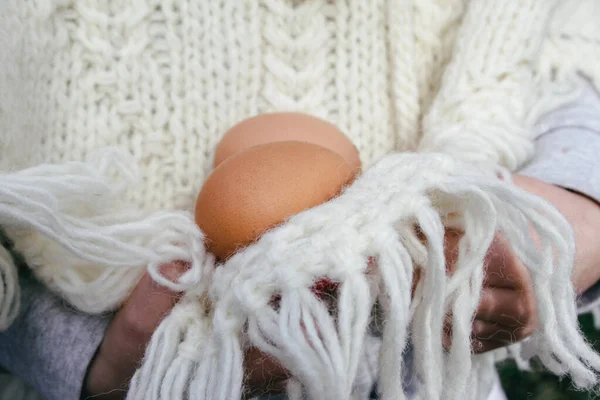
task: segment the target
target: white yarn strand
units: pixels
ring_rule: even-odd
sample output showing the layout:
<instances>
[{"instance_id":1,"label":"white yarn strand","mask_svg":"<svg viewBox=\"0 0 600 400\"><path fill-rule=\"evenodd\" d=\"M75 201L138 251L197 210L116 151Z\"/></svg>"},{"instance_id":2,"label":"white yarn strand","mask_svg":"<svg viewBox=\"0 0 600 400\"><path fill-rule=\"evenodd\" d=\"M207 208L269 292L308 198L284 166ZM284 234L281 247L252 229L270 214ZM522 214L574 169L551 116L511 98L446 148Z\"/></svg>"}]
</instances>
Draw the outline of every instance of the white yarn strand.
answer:
<instances>
[{"instance_id":1,"label":"white yarn strand","mask_svg":"<svg viewBox=\"0 0 600 400\"><path fill-rule=\"evenodd\" d=\"M338 306L339 310L338 317L338 328L344 358L347 368L344 375L349 377L351 385L354 379L358 371L365 338L365 333L369 320L369 316L373 306L373 301L375 297L370 294L368 284L362 276L356 279L350 279L342 284L339 289Z\"/></svg>"},{"instance_id":2,"label":"white yarn strand","mask_svg":"<svg viewBox=\"0 0 600 400\"><path fill-rule=\"evenodd\" d=\"M444 368L442 354L442 332L444 316L444 296L435 295L434 293L445 293L444 229L437 212L428 207L418 211L417 222L427 241L426 245L428 256L421 279L416 290L423 297L415 311L413 322L412 336L414 343L416 374L424 384L418 389L426 398L437 399L441 398L443 385L443 372Z\"/></svg>"},{"instance_id":3,"label":"white yarn strand","mask_svg":"<svg viewBox=\"0 0 600 400\"><path fill-rule=\"evenodd\" d=\"M184 291L208 283L204 272L212 269L213 258L204 248L202 235L189 213L179 212L160 212L152 214L142 214L133 210L118 209L120 192L111 185L126 187L117 174L121 172L125 182L133 182L135 172L128 165L125 157L115 149L92 156L90 163L76 162L59 165L44 165L0 176L0 223L15 242L15 249L23 254L37 276L82 311L96 313L114 309L126 298L146 267L156 282L177 291ZM175 260L189 261L192 267L175 282L163 277L157 267Z\"/></svg>"},{"instance_id":4,"label":"white yarn strand","mask_svg":"<svg viewBox=\"0 0 600 400\"><path fill-rule=\"evenodd\" d=\"M483 189L491 193L497 210L502 210L502 215L498 217L500 231L504 232L516 254L531 272L536 297L541 329L534 333L531 340L544 364L553 372L560 375L569 373L576 384L582 387L589 387L597 378L595 371L600 371L600 358L585 341L578 329L577 318L574 306L568 306L568 301L574 304L575 298L573 287L564 283L570 281L570 274L573 263L574 241L570 227L563 217L543 201L534 196L519 191L511 192L502 187L481 183ZM533 238L524 232L529 232L530 223L540 241L540 252L531 245Z\"/></svg>"},{"instance_id":5,"label":"white yarn strand","mask_svg":"<svg viewBox=\"0 0 600 400\"><path fill-rule=\"evenodd\" d=\"M462 227L464 235L459 242L458 257L456 261L455 270L448 284L446 294L446 302L450 304L452 316L452 342L448 357L449 366L446 371L446 381L452 383L445 386L444 393L444 399L460 399L467 390L467 386L472 373L471 358L464 355L471 352L471 343L470 339L473 316L479 303L484 274L484 258L492 242L496 229L496 214L491 202L483 192L475 188L462 188L460 183L447 185L447 191L451 191L456 197L455 202L469 203L458 208L463 209Z\"/></svg>"},{"instance_id":6,"label":"white yarn strand","mask_svg":"<svg viewBox=\"0 0 600 400\"><path fill-rule=\"evenodd\" d=\"M354 382L354 388L351 399L354 400L363 400L369 398L375 386L379 369L379 364L381 344L381 339L373 335L367 335L363 345L361 362Z\"/></svg>"},{"instance_id":7,"label":"white yarn strand","mask_svg":"<svg viewBox=\"0 0 600 400\"><path fill-rule=\"evenodd\" d=\"M549 206L539 199L531 195L522 194L516 203L522 207L521 212L527 216L540 241L541 250L538 256L526 252L527 246L522 233L528 227L523 223L519 226L505 226L509 240L515 252L529 268L532 273L542 331L534 334L535 339L544 334L541 344L548 343L539 349L552 372L561 375L569 373L577 386L585 388L589 387L597 382L597 371L600 371L600 358L585 341L578 327L574 289L572 285L565 285L565 281L570 283L574 251L574 237L569 225L560 214L550 211Z\"/></svg>"},{"instance_id":8,"label":"white yarn strand","mask_svg":"<svg viewBox=\"0 0 600 400\"><path fill-rule=\"evenodd\" d=\"M401 398L405 394L399 384L403 352L409 323L414 347L416 373L422 384L419 396L426 399L459 398L477 378L474 369L482 363L472 361L469 342L471 321L479 299L483 277L483 258L496 232L504 233L533 276L542 329L531 338L543 363L561 374L570 374L582 388L597 382L598 357L577 331L574 307L564 304L574 301L569 290L561 292L554 285L566 285L574 250L572 232L555 209L494 176L494 170L483 171L445 155L402 153L386 157L362 175L336 199L292 217L285 224L270 231L208 275L211 283L194 289L195 297L210 299L210 309L195 311L203 321L203 334L190 334L195 324L186 324L176 311L186 304L178 304L153 338L141 368L136 375L128 399L163 400L181 392L192 398L224 400L241 396L243 380L243 347L253 345L278 361L290 372L308 400L327 398L352 399L358 363L366 337L368 316L377 295L382 302L385 319L379 371L384 398ZM459 244L459 256L455 274L448 280L444 254L444 219L465 232ZM311 291L314 281L323 277L339 283L339 297L333 309ZM442 336L444 317L450 309L454 315L453 343L448 357L443 357ZM423 269L412 300L408 300L414 267ZM526 232L531 224L541 239L540 253ZM411 229L416 223L426 239L425 245L418 244ZM185 344L175 356L174 344L163 344L177 336ZM166 338L167 327L181 333ZM379 282L379 288L370 286L370 282ZM563 292L568 297L550 295Z\"/></svg>"},{"instance_id":9,"label":"white yarn strand","mask_svg":"<svg viewBox=\"0 0 600 400\"><path fill-rule=\"evenodd\" d=\"M200 300L193 298L184 298L160 324L147 347L142 365L136 372L131 381L127 399L149 399L186 398L182 395L187 392L190 381L181 382L185 378L189 379L191 372L203 358L203 345L208 329L207 319L203 317L205 312L202 308Z\"/></svg>"},{"instance_id":10,"label":"white yarn strand","mask_svg":"<svg viewBox=\"0 0 600 400\"><path fill-rule=\"evenodd\" d=\"M380 375L384 398L403 398L399 377L408 324L412 325L417 374L423 383L421 396L428 399L457 398L472 378L470 367L469 325L479 297L483 273L482 258L496 230L503 232L532 274L542 329L531 338L543 363L558 374L570 374L578 386L588 387L596 382L600 359L583 339L576 324L573 288L566 287L573 259L573 238L567 223L549 205L502 182L495 182L449 157L436 154L399 154L386 157L362 176L338 198L293 217L286 224L265 234L258 242L233 257L215 271L213 258L204 251L201 232L192 228L193 222L180 213L161 213L115 225L111 221L110 197L104 203L90 203L85 215L70 215L55 207L61 202L52 188L64 194L69 182L44 178L43 169L22 173L36 180L37 191L27 192L28 201L15 206L20 194L12 176L7 182L4 220L25 231L31 225L63 245L89 264L103 260L116 269L99 275L103 280L88 282L97 291L117 281L113 271L126 271L125 262L148 265L153 278L176 290L188 291L186 298L159 327L132 382L129 399L163 399L180 396L223 400L241 397L243 380L243 357L242 336L247 325L248 342L272 356L291 372L311 400L326 397L350 399L367 328L368 316L376 294L369 289L366 258L372 256L381 263L372 267L380 279L385 318ZM455 276L446 283L442 217L454 212L453 223L465 229ZM310 289L315 279L324 277L339 283L339 300L333 313ZM159 263L176 258L191 262L192 267L179 282L169 284L159 273ZM452 307L454 318L454 338L449 357L442 357L441 338L446 305ZM77 164L81 184L87 178L91 189L105 182L89 164ZM77 270L69 269L50 283L62 286L68 297L69 286L77 283ZM418 264L424 271L411 306L408 297L413 269ZM425 236L427 246L419 248L408 228L416 222ZM149 236L145 243L138 235L158 223L166 227L162 236ZM528 236L524 234L530 223L539 236L541 253L536 250ZM212 312L189 305L200 298L211 299ZM109 261L102 250L107 245L121 255ZM99 239L93 246L77 241L81 237ZM276 294L280 299L276 309L271 302ZM73 173L75 164L65 167ZM90 252L88 259L82 249Z\"/></svg>"},{"instance_id":11,"label":"white yarn strand","mask_svg":"<svg viewBox=\"0 0 600 400\"><path fill-rule=\"evenodd\" d=\"M403 358L398 356L404 353L407 343L410 304L411 286L413 275L413 264L408 253L401 243L397 234L391 234L385 231L380 234L388 238L387 242L381 241L382 248L378 250L377 266L382 276L381 280L383 288L380 300L385 312L385 316L382 349L380 356L381 369L379 382L382 400L393 399L401 400L405 398L402 384Z\"/></svg>"}]
</instances>

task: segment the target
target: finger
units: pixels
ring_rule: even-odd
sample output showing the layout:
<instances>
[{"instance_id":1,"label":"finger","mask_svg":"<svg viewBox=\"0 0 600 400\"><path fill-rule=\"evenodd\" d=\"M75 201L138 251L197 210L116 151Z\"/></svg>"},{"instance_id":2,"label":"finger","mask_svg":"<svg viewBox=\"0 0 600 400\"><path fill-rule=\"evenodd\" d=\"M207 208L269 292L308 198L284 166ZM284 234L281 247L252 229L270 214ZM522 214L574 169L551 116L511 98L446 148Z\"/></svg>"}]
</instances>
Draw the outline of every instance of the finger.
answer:
<instances>
[{"instance_id":1,"label":"finger","mask_svg":"<svg viewBox=\"0 0 600 400\"><path fill-rule=\"evenodd\" d=\"M119 321L123 330L122 334L134 336L135 340L139 342L140 339L145 341L149 340L151 336L162 320L174 306L182 295L156 283L148 274L144 274L140 281L136 286L123 308L116 317ZM160 267L162 275L173 281L174 281L189 268L189 264L180 262L174 262Z\"/></svg>"},{"instance_id":2,"label":"finger","mask_svg":"<svg viewBox=\"0 0 600 400\"><path fill-rule=\"evenodd\" d=\"M449 274L452 274L455 268L456 261L458 257L459 242L464 233L461 231L456 229L446 228L444 235L444 251L446 262L446 269ZM427 245L427 239L425 235L422 231L419 226L414 226L415 233L417 237L423 245Z\"/></svg>"},{"instance_id":3,"label":"finger","mask_svg":"<svg viewBox=\"0 0 600 400\"><path fill-rule=\"evenodd\" d=\"M491 340L488 341L484 340L483 341L476 339L472 339L472 352L475 354L480 354L495 350L506 346L507 344L501 341L497 341Z\"/></svg>"},{"instance_id":4,"label":"finger","mask_svg":"<svg viewBox=\"0 0 600 400\"><path fill-rule=\"evenodd\" d=\"M112 356L123 359L124 365L138 362L144 354L146 346L154 332L162 320L174 306L182 294L176 293L158 284L146 273L136 286L122 309L117 313L108 330L105 339L110 343ZM189 268L189 264L179 263L171 263L161 267L161 271L165 277L174 280Z\"/></svg>"},{"instance_id":5,"label":"finger","mask_svg":"<svg viewBox=\"0 0 600 400\"><path fill-rule=\"evenodd\" d=\"M508 328L496 323L478 320L475 320L473 324L472 345L473 352L477 354L483 353L507 346L519 342L531 335L524 330L527 328Z\"/></svg>"},{"instance_id":6,"label":"finger","mask_svg":"<svg viewBox=\"0 0 600 400\"><path fill-rule=\"evenodd\" d=\"M442 342L443 346L445 349L449 349L452 343L452 314L448 314L445 316L443 328Z\"/></svg>"},{"instance_id":7,"label":"finger","mask_svg":"<svg viewBox=\"0 0 600 400\"><path fill-rule=\"evenodd\" d=\"M498 288L486 288L483 293L476 315L476 319L498 323L506 327L513 328L523 327L537 324L536 318L535 301L531 291L527 290L518 290Z\"/></svg>"},{"instance_id":8,"label":"finger","mask_svg":"<svg viewBox=\"0 0 600 400\"><path fill-rule=\"evenodd\" d=\"M515 343L524 339L529 336L526 327L518 327L516 328L504 326L498 323L478 320L473 321L473 328L472 335L474 339L486 342L498 342L507 345Z\"/></svg>"},{"instance_id":9,"label":"finger","mask_svg":"<svg viewBox=\"0 0 600 400\"><path fill-rule=\"evenodd\" d=\"M444 237L444 250L446 261L446 268L447 272L451 274L455 271L456 265L458 259L460 238L461 239L464 233L461 231L450 229L446 229Z\"/></svg>"},{"instance_id":10,"label":"finger","mask_svg":"<svg viewBox=\"0 0 600 400\"><path fill-rule=\"evenodd\" d=\"M530 277L529 273L516 256L512 250L508 241L498 234L494 239L487 253L485 261L486 265L486 272L483 286L511 289L521 289L530 285Z\"/></svg>"},{"instance_id":11,"label":"finger","mask_svg":"<svg viewBox=\"0 0 600 400\"><path fill-rule=\"evenodd\" d=\"M246 380L245 393L246 397L255 397L266 394L275 394L282 393L285 389L286 381L289 377L288 372L275 360L254 347L246 351L245 358L245 370L247 371Z\"/></svg>"},{"instance_id":12,"label":"finger","mask_svg":"<svg viewBox=\"0 0 600 400\"><path fill-rule=\"evenodd\" d=\"M489 331L483 330L481 336L476 335L473 331L470 339L472 352L476 354L484 353L493 350L506 346L509 344L513 343L511 335L497 334L497 332L490 329ZM452 334L450 324L445 324L442 340L443 340L443 347L447 350L452 346ZM485 323L485 324L495 325L491 323Z\"/></svg>"},{"instance_id":13,"label":"finger","mask_svg":"<svg viewBox=\"0 0 600 400\"><path fill-rule=\"evenodd\" d=\"M125 388L143 356L147 345L154 331L166 314L172 309L180 295L156 284L148 274L144 274L136 286L125 304L114 317L106 331L103 341L92 363L86 384L91 393L102 393L104 389L111 390L118 388ZM165 276L173 280L188 269L188 265L181 263L171 263L160 268Z\"/></svg>"}]
</instances>

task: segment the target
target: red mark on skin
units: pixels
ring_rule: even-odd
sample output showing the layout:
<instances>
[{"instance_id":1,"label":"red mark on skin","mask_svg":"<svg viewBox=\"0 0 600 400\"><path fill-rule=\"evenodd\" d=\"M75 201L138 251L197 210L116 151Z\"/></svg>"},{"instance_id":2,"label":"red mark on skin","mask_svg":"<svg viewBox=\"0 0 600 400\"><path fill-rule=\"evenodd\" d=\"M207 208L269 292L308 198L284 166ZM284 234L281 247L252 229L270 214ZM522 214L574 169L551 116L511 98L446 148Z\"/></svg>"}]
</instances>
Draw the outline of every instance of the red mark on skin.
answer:
<instances>
[{"instance_id":1,"label":"red mark on skin","mask_svg":"<svg viewBox=\"0 0 600 400\"><path fill-rule=\"evenodd\" d=\"M332 280L328 278L323 277L316 280L311 289L311 290L317 297L322 298L330 298L335 295L340 285L340 283ZM376 262L374 257L369 257L368 260L367 272L371 271L376 267ZM280 295L278 294L273 297L272 301L274 304L278 304L280 300Z\"/></svg>"},{"instance_id":2,"label":"red mark on skin","mask_svg":"<svg viewBox=\"0 0 600 400\"><path fill-rule=\"evenodd\" d=\"M330 296L334 295L338 288L340 284L327 278L321 278L316 281L312 288L313 293L319 297ZM368 260L367 272L372 271L376 266L376 262L375 257L369 257Z\"/></svg>"},{"instance_id":3,"label":"red mark on skin","mask_svg":"<svg viewBox=\"0 0 600 400\"><path fill-rule=\"evenodd\" d=\"M337 290L339 286L339 282L335 282L327 278L322 278L318 280L312 287L312 292L317 296L321 298L328 296L332 296Z\"/></svg>"},{"instance_id":4,"label":"red mark on skin","mask_svg":"<svg viewBox=\"0 0 600 400\"><path fill-rule=\"evenodd\" d=\"M335 282L327 278L321 278L316 281L315 284L311 287L311 291L318 297L322 299L329 298L334 296L339 286L339 282ZM281 294L275 294L271 300L271 305L278 306L281 299Z\"/></svg>"}]
</instances>

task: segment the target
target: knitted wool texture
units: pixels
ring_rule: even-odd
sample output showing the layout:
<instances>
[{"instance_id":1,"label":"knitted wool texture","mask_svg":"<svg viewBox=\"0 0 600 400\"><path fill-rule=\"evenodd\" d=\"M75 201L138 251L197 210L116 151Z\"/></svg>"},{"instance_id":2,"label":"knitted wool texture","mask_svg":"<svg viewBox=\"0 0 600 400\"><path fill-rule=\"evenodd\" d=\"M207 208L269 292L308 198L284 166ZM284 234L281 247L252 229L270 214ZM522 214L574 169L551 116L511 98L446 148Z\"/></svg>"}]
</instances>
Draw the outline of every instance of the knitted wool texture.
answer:
<instances>
[{"instance_id":1,"label":"knitted wool texture","mask_svg":"<svg viewBox=\"0 0 600 400\"><path fill-rule=\"evenodd\" d=\"M0 165L4 171L0 188L0 221L37 276L53 290L84 312L98 313L119 308L146 269L157 282L186 294L156 331L129 390L129 399L233 399L242 396L243 348L254 344L291 370L290 397L363 399L376 376L380 381L383 399L402 399L402 356L409 333L414 343L420 399L482 398L497 355L470 356L469 335L483 280L483 258L495 232L502 231L532 274L541 326L531 339L528 349L556 374L570 374L582 388L596 384L600 361L578 332L573 289L569 283L575 245L569 226L551 206L495 178L517 169L533 153L531 123L543 112L577 94L577 69L600 83L600 65L584 52L598 51L600 11L596 1L388 0L242 0L199 1L117 0L3 0L0 5ZM222 134L236 122L259 113L285 110L306 112L336 123L358 147L366 172L337 199L296 216L217 268L189 211L211 165L212 152ZM7 328L18 311L18 279L12 258L3 253L0 258L0 327ZM464 228L456 274L446 277L443 250L443 226ZM313 280L324 275L341 283L334 313L309 290ZM191 261L192 268L175 283L160 276L159 265L173 260ZM374 302L383 306L383 341L375 346L367 333ZM453 312L453 346L446 354L440 340L445 313ZM411 300L410 284L416 265L425 271ZM531 225L541 240L539 252L527 234ZM427 239L426 247L418 241L412 228L417 223ZM370 368L371 353L381 348L377 368ZM376 268L367 272L368 257L376 258ZM282 299L276 309L270 301L275 293Z\"/></svg>"}]
</instances>

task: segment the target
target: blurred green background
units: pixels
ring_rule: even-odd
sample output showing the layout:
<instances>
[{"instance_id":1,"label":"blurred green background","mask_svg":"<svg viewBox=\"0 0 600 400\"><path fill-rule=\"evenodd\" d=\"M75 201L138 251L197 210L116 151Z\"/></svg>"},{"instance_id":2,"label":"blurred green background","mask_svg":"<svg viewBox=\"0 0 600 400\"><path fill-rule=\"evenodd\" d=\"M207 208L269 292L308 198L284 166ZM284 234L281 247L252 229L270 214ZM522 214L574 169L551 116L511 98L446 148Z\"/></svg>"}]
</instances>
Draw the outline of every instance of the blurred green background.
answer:
<instances>
[{"instance_id":1,"label":"blurred green background","mask_svg":"<svg viewBox=\"0 0 600 400\"><path fill-rule=\"evenodd\" d=\"M600 396L587 392L575 391L569 378L559 379L539 366L533 365L533 371L520 371L512 360L499 364L498 368L500 376L504 389L509 400L560 400L564 399L573 400L577 400L600 399ZM580 324L589 341L593 344L596 350L600 351L600 331L595 329L593 323L593 319L591 315L587 314L579 318Z\"/></svg>"}]
</instances>

